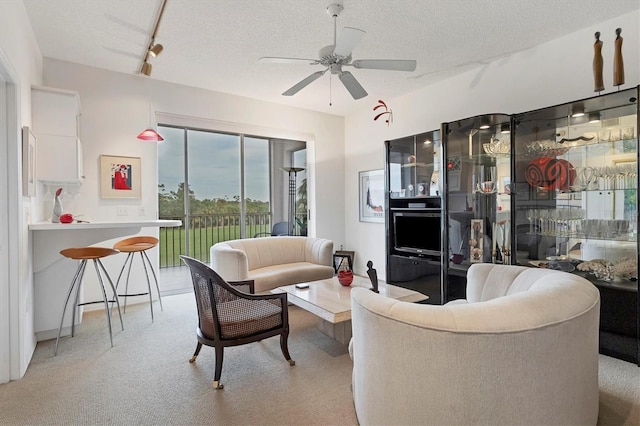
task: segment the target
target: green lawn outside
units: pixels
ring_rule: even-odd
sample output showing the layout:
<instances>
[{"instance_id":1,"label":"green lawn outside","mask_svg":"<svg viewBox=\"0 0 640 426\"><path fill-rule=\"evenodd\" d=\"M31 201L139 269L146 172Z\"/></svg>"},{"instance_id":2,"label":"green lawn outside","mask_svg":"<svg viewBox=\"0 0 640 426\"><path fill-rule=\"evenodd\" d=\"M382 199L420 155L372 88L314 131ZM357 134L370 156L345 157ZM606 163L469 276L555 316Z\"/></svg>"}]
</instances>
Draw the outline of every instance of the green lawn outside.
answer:
<instances>
[{"instance_id":1,"label":"green lawn outside","mask_svg":"<svg viewBox=\"0 0 640 426\"><path fill-rule=\"evenodd\" d=\"M193 229L189 229L189 244L190 246L189 255L204 262L209 262L209 251L211 246L216 243L222 241L226 241L240 238L240 225L230 226L211 226ZM177 227L173 228L160 228L159 244L160 256L160 267L170 267L183 265L178 255L186 254L185 243L185 232L184 227ZM265 226L248 226L246 236L252 237L258 232L264 231ZM271 225L267 225L265 229L270 229Z\"/></svg>"}]
</instances>

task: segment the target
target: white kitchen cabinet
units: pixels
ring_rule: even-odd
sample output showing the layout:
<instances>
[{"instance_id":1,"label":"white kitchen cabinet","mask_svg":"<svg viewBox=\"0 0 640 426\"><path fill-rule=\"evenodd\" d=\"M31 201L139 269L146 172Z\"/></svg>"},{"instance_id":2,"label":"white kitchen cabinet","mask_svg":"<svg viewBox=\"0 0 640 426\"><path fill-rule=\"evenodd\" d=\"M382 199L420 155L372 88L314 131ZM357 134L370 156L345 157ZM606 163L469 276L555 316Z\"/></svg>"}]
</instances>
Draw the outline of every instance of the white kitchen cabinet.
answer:
<instances>
[{"instance_id":1,"label":"white kitchen cabinet","mask_svg":"<svg viewBox=\"0 0 640 426\"><path fill-rule=\"evenodd\" d=\"M80 107L79 94L73 91L37 86L33 86L32 91L32 126L37 138L37 177L40 182L54 184L81 184L84 178L83 171L83 156L82 145L79 138L79 127Z\"/></svg>"}]
</instances>

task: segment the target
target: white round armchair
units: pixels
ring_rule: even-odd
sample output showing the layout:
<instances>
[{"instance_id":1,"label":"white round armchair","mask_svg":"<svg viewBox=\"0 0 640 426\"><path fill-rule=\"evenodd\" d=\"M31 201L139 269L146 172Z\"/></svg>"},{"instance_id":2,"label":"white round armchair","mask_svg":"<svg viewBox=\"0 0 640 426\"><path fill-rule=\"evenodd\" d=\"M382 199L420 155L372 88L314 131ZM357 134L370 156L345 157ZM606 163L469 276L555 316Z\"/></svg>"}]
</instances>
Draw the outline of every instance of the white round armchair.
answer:
<instances>
[{"instance_id":1,"label":"white round armchair","mask_svg":"<svg viewBox=\"0 0 640 426\"><path fill-rule=\"evenodd\" d=\"M353 335L350 350L353 361L353 394L359 424L492 424L563 424L596 424L598 413L598 358L599 292L588 280L565 272L505 265L475 264L468 271L467 300L453 302L443 306L413 304L386 298L365 289L352 289L352 317Z\"/></svg>"}]
</instances>

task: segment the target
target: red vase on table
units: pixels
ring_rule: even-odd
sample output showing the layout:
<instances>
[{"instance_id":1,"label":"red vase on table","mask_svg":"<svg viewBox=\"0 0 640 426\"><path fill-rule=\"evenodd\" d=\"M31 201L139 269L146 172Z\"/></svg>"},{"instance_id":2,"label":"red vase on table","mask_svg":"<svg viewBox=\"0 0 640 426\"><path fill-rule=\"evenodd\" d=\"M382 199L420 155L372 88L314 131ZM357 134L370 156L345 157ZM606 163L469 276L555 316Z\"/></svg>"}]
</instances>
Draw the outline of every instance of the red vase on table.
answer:
<instances>
[{"instance_id":1,"label":"red vase on table","mask_svg":"<svg viewBox=\"0 0 640 426\"><path fill-rule=\"evenodd\" d=\"M338 280L342 286L350 286L353 280L353 271L349 270L342 270L338 271Z\"/></svg>"}]
</instances>

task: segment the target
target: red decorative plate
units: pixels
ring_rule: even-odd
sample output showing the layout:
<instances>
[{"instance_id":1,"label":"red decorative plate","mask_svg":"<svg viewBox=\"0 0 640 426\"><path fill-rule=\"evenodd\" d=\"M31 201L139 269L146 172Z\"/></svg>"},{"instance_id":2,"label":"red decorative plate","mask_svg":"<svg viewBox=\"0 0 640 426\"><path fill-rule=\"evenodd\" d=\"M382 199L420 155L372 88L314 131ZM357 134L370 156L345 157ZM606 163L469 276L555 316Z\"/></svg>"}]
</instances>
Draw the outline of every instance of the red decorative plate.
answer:
<instances>
[{"instance_id":1,"label":"red decorative plate","mask_svg":"<svg viewBox=\"0 0 640 426\"><path fill-rule=\"evenodd\" d=\"M533 187L548 190L554 190L567 191L569 186L573 185L575 178L575 171L571 163L563 159L555 159L551 157L543 156L530 161L525 170L525 177L528 183Z\"/></svg>"}]
</instances>

